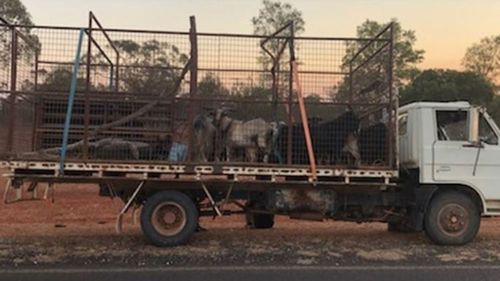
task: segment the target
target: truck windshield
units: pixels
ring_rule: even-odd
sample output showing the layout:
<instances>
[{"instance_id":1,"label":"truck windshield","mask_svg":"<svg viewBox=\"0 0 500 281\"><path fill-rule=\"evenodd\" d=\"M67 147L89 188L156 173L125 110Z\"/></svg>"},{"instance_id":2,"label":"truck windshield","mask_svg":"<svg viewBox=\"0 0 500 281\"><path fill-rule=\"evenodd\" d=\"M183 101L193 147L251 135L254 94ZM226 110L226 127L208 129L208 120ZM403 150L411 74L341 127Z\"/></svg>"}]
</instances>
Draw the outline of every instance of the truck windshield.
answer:
<instances>
[{"instance_id":1,"label":"truck windshield","mask_svg":"<svg viewBox=\"0 0 500 281\"><path fill-rule=\"evenodd\" d=\"M447 111L436 111L437 128L437 132L438 140L447 141L466 141L468 138L468 121L467 123L468 111Z\"/></svg>"}]
</instances>

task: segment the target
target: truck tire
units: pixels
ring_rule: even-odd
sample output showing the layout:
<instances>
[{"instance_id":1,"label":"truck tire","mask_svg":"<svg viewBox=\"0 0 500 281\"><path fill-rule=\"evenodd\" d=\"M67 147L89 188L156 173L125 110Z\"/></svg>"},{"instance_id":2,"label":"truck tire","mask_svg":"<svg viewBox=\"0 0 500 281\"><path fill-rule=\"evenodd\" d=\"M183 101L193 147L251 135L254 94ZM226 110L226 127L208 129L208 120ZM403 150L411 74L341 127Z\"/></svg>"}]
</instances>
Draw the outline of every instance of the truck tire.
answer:
<instances>
[{"instance_id":1,"label":"truck tire","mask_svg":"<svg viewBox=\"0 0 500 281\"><path fill-rule=\"evenodd\" d=\"M146 200L141 213L141 227L147 241L154 245L162 247L167 247L185 244L197 228L198 222L198 212L194 203L188 196L180 192L174 191L163 191L155 194Z\"/></svg>"},{"instance_id":2,"label":"truck tire","mask_svg":"<svg viewBox=\"0 0 500 281\"><path fill-rule=\"evenodd\" d=\"M455 191L447 191L436 195L431 201L426 212L424 220L425 231L428 237L435 243L441 245L462 245L467 243L474 239L479 229L481 216L479 208L470 197L463 193Z\"/></svg>"},{"instance_id":3,"label":"truck tire","mask_svg":"<svg viewBox=\"0 0 500 281\"><path fill-rule=\"evenodd\" d=\"M274 225L274 215L272 214L268 214L256 213L249 212L246 216L247 220L247 224L250 228L259 229L269 229L273 227Z\"/></svg>"}]
</instances>

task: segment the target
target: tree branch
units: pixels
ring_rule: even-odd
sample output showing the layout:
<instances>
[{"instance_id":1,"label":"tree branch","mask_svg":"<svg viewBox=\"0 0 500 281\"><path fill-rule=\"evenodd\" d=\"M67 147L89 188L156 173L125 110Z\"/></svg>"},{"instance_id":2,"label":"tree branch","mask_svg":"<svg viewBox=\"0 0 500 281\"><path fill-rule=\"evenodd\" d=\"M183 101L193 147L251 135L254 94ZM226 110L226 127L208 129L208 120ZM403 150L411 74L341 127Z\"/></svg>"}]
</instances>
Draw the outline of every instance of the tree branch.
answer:
<instances>
[{"instance_id":1,"label":"tree branch","mask_svg":"<svg viewBox=\"0 0 500 281\"><path fill-rule=\"evenodd\" d=\"M144 114L156 106L160 102L162 97L167 96L171 96L175 94L179 89L184 78L189 69L191 62L190 58L182 70L180 75L173 87L169 92L166 87L160 94L157 99L145 105L141 108L135 112L128 115L118 120L113 121L102 125L98 127L92 132L91 131L90 136L94 137L101 132L123 124L128 122Z\"/></svg>"}]
</instances>

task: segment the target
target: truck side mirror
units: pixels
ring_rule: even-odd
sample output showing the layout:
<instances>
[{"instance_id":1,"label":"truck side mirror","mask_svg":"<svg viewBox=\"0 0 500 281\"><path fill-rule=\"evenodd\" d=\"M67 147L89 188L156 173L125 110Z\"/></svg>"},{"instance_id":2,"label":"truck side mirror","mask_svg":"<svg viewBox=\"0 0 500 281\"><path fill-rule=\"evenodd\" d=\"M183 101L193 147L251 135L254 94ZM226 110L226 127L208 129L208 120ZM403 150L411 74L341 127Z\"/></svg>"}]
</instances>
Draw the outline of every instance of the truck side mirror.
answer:
<instances>
[{"instance_id":1,"label":"truck side mirror","mask_svg":"<svg viewBox=\"0 0 500 281\"><path fill-rule=\"evenodd\" d=\"M480 141L479 136L479 120L480 116L479 107L472 107L470 110L470 114L469 135L469 141L472 143L477 143Z\"/></svg>"}]
</instances>

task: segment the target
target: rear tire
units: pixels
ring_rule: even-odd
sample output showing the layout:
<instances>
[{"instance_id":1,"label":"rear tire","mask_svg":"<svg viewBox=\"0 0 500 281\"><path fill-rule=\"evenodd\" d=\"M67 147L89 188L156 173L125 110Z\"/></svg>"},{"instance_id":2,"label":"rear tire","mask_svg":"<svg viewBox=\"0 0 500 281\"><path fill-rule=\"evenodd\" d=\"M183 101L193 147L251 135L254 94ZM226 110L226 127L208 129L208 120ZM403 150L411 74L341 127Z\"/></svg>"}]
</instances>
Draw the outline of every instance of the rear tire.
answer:
<instances>
[{"instance_id":1,"label":"rear tire","mask_svg":"<svg viewBox=\"0 0 500 281\"><path fill-rule=\"evenodd\" d=\"M198 212L194 203L188 196L183 193L175 191L163 191L155 194L147 199L142 209L141 216L141 227L147 241L156 246L165 247L175 246L185 244L196 230L198 223Z\"/></svg>"},{"instance_id":2,"label":"rear tire","mask_svg":"<svg viewBox=\"0 0 500 281\"><path fill-rule=\"evenodd\" d=\"M435 243L441 245L463 245L473 240L479 230L481 214L478 206L470 197L463 193L455 191L447 191L436 195L431 201L429 205L424 219L425 231L428 237Z\"/></svg>"}]
</instances>

